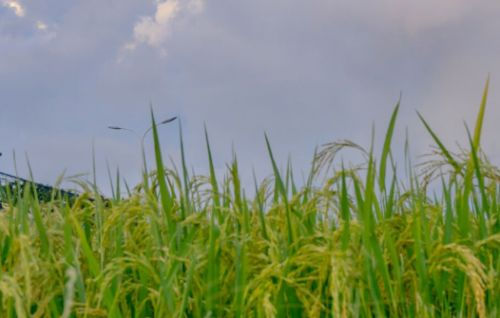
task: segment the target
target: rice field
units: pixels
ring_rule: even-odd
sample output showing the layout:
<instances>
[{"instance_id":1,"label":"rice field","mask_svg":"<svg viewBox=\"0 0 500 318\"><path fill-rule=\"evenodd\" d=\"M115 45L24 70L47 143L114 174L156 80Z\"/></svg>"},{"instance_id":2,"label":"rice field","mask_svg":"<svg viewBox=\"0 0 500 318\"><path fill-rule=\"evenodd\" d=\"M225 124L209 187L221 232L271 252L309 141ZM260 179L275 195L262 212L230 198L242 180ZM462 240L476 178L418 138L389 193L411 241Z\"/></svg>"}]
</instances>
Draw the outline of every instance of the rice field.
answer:
<instances>
[{"instance_id":1,"label":"rice field","mask_svg":"<svg viewBox=\"0 0 500 318\"><path fill-rule=\"evenodd\" d=\"M500 171L488 161L479 146L488 90L486 86L474 129L468 133L470 143L459 153L450 152L421 115L420 119L437 146L428 160L415 165L407 158L404 171L396 169L391 150L399 106L392 113L382 149L365 149L349 141L326 144L315 153L306 182L297 183L290 167L280 169L280 161L274 157L270 140L266 137L267 155L274 174L255 184L254 189L243 189L236 154L223 179L216 176L208 135L206 136L208 175L194 175L189 170L180 132L181 161L176 165L165 165L153 113L152 128L155 151L155 170L144 165L142 182L134 188L123 188L120 175L111 176L113 196L105 199L94 184L81 181L82 194L70 201L55 191L49 200L41 201L29 183L23 191L4 193L5 206L0 216L0 317L359 317L500 317ZM355 148L367 159L360 166L339 162L337 154L345 148Z\"/></svg>"}]
</instances>

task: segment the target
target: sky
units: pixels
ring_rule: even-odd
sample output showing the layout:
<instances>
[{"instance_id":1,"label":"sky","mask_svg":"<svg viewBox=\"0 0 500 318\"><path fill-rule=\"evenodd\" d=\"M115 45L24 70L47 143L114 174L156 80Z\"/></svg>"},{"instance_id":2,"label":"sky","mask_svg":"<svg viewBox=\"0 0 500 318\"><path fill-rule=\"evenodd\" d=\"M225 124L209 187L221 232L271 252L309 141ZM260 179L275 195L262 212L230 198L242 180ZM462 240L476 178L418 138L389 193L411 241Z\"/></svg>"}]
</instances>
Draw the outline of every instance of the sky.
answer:
<instances>
[{"instance_id":1,"label":"sky","mask_svg":"<svg viewBox=\"0 0 500 318\"><path fill-rule=\"evenodd\" d=\"M0 171L28 175L27 156L37 181L53 184L64 171L66 175L89 174L92 170L92 147L95 151L98 185L107 189L106 161L132 185L139 181L141 165L140 138L127 131L112 131L107 126L120 126L135 130L139 136L150 126L150 104L158 120L177 116L182 123L189 166L200 173L207 170L207 160L203 129L207 126L217 171L223 171L235 150L244 180L249 180L254 167L260 180L272 171L265 147L264 133L268 134L276 157L282 166L290 156L298 174L308 170L315 147L331 141L349 139L368 148L374 125L376 149L380 149L391 113L401 93L402 97L393 148L401 153L407 129L413 156L428 153L432 142L415 113L420 112L451 149L457 150L456 142L466 146L465 122L473 126L487 76L492 76L484 126L483 149L494 163L500 163L500 148L495 143L500 130L500 2L491 0L398 1L291 0L217 1L195 0L138 1L132 0L0 0L0 152ZM159 128L164 155L177 160L179 153L178 121ZM148 158L153 159L151 139L148 135L145 140Z\"/></svg>"}]
</instances>

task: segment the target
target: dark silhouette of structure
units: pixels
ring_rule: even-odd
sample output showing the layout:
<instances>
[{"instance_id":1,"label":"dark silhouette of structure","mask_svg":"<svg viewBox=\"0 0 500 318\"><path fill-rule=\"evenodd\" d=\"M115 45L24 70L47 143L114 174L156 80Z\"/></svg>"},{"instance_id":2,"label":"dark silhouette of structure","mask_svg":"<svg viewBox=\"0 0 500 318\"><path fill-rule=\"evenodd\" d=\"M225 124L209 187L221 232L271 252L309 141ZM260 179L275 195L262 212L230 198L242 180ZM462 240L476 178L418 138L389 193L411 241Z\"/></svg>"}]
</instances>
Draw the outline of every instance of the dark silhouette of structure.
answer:
<instances>
[{"instance_id":1,"label":"dark silhouette of structure","mask_svg":"<svg viewBox=\"0 0 500 318\"><path fill-rule=\"evenodd\" d=\"M14 200L17 196L17 192L23 192L28 184L32 184L37 194L38 200L41 202L45 202L50 201L55 190L57 193L61 195L61 197L69 199L71 201L75 199L78 195L77 193L70 191L55 188L44 184L38 183L19 177L11 175L6 173L0 172L0 210L2 207L2 202L7 202L7 192L10 192Z\"/></svg>"}]
</instances>

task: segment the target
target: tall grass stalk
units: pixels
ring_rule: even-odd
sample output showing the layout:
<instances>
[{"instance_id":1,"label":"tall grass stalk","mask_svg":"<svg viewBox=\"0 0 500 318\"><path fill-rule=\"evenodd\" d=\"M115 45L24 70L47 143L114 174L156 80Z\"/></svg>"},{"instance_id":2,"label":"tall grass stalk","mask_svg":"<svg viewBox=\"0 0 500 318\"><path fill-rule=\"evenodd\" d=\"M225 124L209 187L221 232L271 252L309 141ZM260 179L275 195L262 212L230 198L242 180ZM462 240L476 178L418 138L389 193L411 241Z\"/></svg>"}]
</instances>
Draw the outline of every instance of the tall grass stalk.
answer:
<instances>
[{"instance_id":1,"label":"tall grass stalk","mask_svg":"<svg viewBox=\"0 0 500 318\"><path fill-rule=\"evenodd\" d=\"M115 178L107 168L113 199L103 199L94 183L72 203L55 192L49 202L41 202L29 184L24 191L2 191L4 210L0 212L0 312L2 317L352 317L498 317L500 313L500 205L499 170L491 165L481 150L480 140L488 90L487 83L472 136L468 129L469 150L460 154L452 153L438 137L422 115L418 115L438 147L434 159L419 166L413 166L407 158L407 178L401 178L392 159L392 137L396 129L399 101L391 116L379 159L373 142L368 153L352 142L332 143L315 152L312 168L302 188L296 185L290 160L282 174L267 134L264 141L273 174L259 183L254 173L254 197L249 197L243 188L236 154L222 179L217 174L208 136L205 129L209 176L188 173L188 161L180 128L181 170L165 165L153 114L151 114L156 170L148 172L145 161L142 184L122 195L120 171ZM362 151L367 157L361 166L332 161L337 151L345 147L353 147ZM428 184L432 180L441 190L431 194Z\"/></svg>"}]
</instances>

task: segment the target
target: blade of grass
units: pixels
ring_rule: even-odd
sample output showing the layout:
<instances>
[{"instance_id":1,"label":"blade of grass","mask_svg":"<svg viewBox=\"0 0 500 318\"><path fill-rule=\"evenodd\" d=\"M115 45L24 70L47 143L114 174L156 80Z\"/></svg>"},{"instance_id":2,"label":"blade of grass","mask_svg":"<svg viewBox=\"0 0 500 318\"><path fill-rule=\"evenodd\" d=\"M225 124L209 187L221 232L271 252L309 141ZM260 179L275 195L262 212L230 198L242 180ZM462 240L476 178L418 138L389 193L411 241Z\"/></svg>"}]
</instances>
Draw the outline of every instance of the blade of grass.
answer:
<instances>
[{"instance_id":1,"label":"blade of grass","mask_svg":"<svg viewBox=\"0 0 500 318\"><path fill-rule=\"evenodd\" d=\"M263 201L259 192L259 189L256 176L255 171L256 170L252 169L254 185L255 187L255 198L257 205L258 212L259 218L261 224L262 234L264 239L266 240L270 239L268 237L266 226L266 222L264 212L264 206Z\"/></svg>"},{"instance_id":2,"label":"blade of grass","mask_svg":"<svg viewBox=\"0 0 500 318\"><path fill-rule=\"evenodd\" d=\"M191 206L189 186L189 176L187 168L183 137L181 120L179 120L179 133L180 145L181 157L182 171L184 191L184 200L185 211L183 216L183 220L191 211Z\"/></svg>"},{"instance_id":3,"label":"blade of grass","mask_svg":"<svg viewBox=\"0 0 500 318\"><path fill-rule=\"evenodd\" d=\"M482 201L482 206L478 206L477 211L477 216L479 219L479 238L482 240L488 236L486 223L485 218L485 211L488 211L488 200L486 194L484 183L484 179L483 179L480 167L479 160L477 156L477 147L474 143L471 137L470 132L466 125L466 129L471 149L471 155L473 163L473 166L481 195Z\"/></svg>"},{"instance_id":4,"label":"blade of grass","mask_svg":"<svg viewBox=\"0 0 500 318\"><path fill-rule=\"evenodd\" d=\"M342 248L345 252L348 248L350 237L350 219L349 200L348 196L346 180L345 171L343 164L342 165L342 176L341 181L342 179L341 196L341 213L344 224L341 241L342 243Z\"/></svg>"},{"instance_id":5,"label":"blade of grass","mask_svg":"<svg viewBox=\"0 0 500 318\"><path fill-rule=\"evenodd\" d=\"M205 134L205 138L208 156L209 164L210 177L210 181L212 189L212 198L214 206L214 211L216 215L219 222L222 223L222 217L220 209L221 207L220 195L219 192L217 179L216 177L212 154L210 146L208 134L206 125L204 130Z\"/></svg>"},{"instance_id":6,"label":"blade of grass","mask_svg":"<svg viewBox=\"0 0 500 318\"><path fill-rule=\"evenodd\" d=\"M153 111L151 106L151 115L152 129L154 144L154 149L156 162L157 172L157 180L160 192L160 197L164 214L165 216L165 221L169 230L168 236L170 237L175 232L175 226L172 214L173 201L170 193L167 187L166 180L165 170L163 162L157 127Z\"/></svg>"},{"instance_id":7,"label":"blade of grass","mask_svg":"<svg viewBox=\"0 0 500 318\"><path fill-rule=\"evenodd\" d=\"M443 154L446 158L449 164L450 164L454 167L455 171L459 173L461 169L459 165L441 141L427 123L419 112L417 112L417 114L424 125L426 129L429 133L440 149Z\"/></svg>"},{"instance_id":8,"label":"blade of grass","mask_svg":"<svg viewBox=\"0 0 500 318\"><path fill-rule=\"evenodd\" d=\"M480 106L476 121L475 130L474 128L473 144L476 149L479 148L480 144L481 133L484 119L485 112L487 101L489 86L490 78L488 75L484 89Z\"/></svg>"},{"instance_id":9,"label":"blade of grass","mask_svg":"<svg viewBox=\"0 0 500 318\"><path fill-rule=\"evenodd\" d=\"M274 173L277 189L281 195L285 206L286 220L287 227L288 233L288 239L289 245L292 245L294 241L294 236L290 209L287 195L286 190L281 177L276 163L273 155L272 150L267 134L265 134L265 139L268 152L272 165Z\"/></svg>"},{"instance_id":10,"label":"blade of grass","mask_svg":"<svg viewBox=\"0 0 500 318\"><path fill-rule=\"evenodd\" d=\"M111 190L111 194L113 199L116 200L116 197L114 185L112 176L109 164L109 162L106 158L106 167L109 181Z\"/></svg>"},{"instance_id":11,"label":"blade of grass","mask_svg":"<svg viewBox=\"0 0 500 318\"><path fill-rule=\"evenodd\" d=\"M33 174L29 160L28 156L26 155L27 164L30 177L31 181L30 184L30 188L32 192L33 196L31 200L33 215L35 222L40 237L41 247L40 245L42 255L47 256L50 249L50 245L45 224L44 224L39 203L37 191L33 176Z\"/></svg>"},{"instance_id":12,"label":"blade of grass","mask_svg":"<svg viewBox=\"0 0 500 318\"><path fill-rule=\"evenodd\" d=\"M385 179L386 169L387 158L390 152L391 147L391 143L394 130L397 116L400 106L401 97L400 97L393 112L391 116L390 122L386 132L385 139L382 152L380 161L379 174L379 187L384 193L386 187L385 183Z\"/></svg>"}]
</instances>

